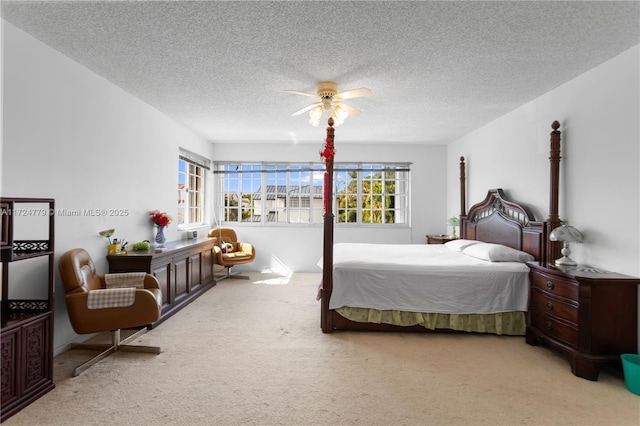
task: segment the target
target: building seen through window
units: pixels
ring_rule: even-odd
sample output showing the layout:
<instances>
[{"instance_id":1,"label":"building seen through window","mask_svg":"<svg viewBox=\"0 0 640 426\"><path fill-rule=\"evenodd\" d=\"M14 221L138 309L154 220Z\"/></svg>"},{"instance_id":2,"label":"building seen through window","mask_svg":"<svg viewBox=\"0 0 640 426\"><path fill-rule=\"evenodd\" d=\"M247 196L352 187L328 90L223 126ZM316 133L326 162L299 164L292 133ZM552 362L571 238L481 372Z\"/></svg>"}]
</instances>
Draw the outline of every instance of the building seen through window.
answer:
<instances>
[{"instance_id":1,"label":"building seen through window","mask_svg":"<svg viewBox=\"0 0 640 426\"><path fill-rule=\"evenodd\" d=\"M217 163L213 174L216 178L218 217L221 221L229 223L247 222L265 224L321 224L323 215L323 187L324 165L320 163ZM347 164L335 163L334 168L333 209L338 224L408 224L409 188L409 164L365 164L359 163Z\"/></svg>"}]
</instances>

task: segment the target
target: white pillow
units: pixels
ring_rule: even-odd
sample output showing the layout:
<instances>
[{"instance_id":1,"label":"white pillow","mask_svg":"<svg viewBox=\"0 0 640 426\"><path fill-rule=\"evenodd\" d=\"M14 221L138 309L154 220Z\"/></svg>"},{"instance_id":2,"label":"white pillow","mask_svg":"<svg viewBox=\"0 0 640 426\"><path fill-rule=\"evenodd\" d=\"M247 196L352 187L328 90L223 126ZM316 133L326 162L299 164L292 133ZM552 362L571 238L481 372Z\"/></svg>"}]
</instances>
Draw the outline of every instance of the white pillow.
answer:
<instances>
[{"instance_id":1,"label":"white pillow","mask_svg":"<svg viewBox=\"0 0 640 426\"><path fill-rule=\"evenodd\" d=\"M462 250L463 254L480 259L495 262L519 262L523 263L534 260L533 256L525 252L514 249L503 245L490 243L484 243L482 244L476 244L468 246Z\"/></svg>"},{"instance_id":2,"label":"white pillow","mask_svg":"<svg viewBox=\"0 0 640 426\"><path fill-rule=\"evenodd\" d=\"M481 243L481 241L462 239L457 239L446 242L444 245L450 249L458 252L462 252L465 248L471 245Z\"/></svg>"}]
</instances>

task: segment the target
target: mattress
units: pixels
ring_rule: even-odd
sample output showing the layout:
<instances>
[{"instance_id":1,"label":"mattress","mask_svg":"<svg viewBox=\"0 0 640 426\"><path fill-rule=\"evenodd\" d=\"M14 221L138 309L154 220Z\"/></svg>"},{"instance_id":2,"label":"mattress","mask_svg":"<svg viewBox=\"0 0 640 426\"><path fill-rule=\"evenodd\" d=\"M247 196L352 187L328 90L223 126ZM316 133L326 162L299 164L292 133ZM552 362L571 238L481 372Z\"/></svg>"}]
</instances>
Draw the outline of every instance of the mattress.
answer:
<instances>
[{"instance_id":1,"label":"mattress","mask_svg":"<svg viewBox=\"0 0 640 426\"><path fill-rule=\"evenodd\" d=\"M357 308L369 308L382 311L395 311L455 314L489 314L527 310L528 298L528 280L529 270L524 262L495 262L479 259L451 249L444 245L339 243L334 245L333 262L333 289L329 303L330 310L346 307Z\"/></svg>"}]
</instances>

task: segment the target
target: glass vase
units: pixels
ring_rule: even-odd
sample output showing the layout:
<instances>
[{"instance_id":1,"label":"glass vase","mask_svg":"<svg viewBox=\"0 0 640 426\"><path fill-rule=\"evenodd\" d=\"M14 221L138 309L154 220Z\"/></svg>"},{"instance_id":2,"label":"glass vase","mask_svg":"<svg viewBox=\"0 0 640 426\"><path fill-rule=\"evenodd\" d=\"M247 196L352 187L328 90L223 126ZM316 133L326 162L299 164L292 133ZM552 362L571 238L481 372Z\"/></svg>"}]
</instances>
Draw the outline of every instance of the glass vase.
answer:
<instances>
[{"instance_id":1,"label":"glass vase","mask_svg":"<svg viewBox=\"0 0 640 426\"><path fill-rule=\"evenodd\" d=\"M164 228L166 227L161 226L157 226L156 234L155 238L156 248L164 248L164 244L166 240L166 238L164 234Z\"/></svg>"}]
</instances>

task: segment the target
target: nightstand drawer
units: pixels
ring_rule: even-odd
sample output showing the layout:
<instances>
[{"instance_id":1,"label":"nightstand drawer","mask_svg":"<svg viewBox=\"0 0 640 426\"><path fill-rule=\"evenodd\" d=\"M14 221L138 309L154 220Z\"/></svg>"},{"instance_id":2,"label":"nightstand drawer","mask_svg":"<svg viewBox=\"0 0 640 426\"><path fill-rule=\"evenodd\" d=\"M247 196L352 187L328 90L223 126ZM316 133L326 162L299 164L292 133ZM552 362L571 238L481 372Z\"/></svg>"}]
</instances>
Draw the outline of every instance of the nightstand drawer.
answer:
<instances>
[{"instance_id":1,"label":"nightstand drawer","mask_svg":"<svg viewBox=\"0 0 640 426\"><path fill-rule=\"evenodd\" d=\"M548 293L541 291L537 287L532 289L531 296L531 308L540 312L540 313L544 312L551 315L561 318L577 325L578 321L578 308L573 305L548 296Z\"/></svg>"},{"instance_id":2,"label":"nightstand drawer","mask_svg":"<svg viewBox=\"0 0 640 426\"><path fill-rule=\"evenodd\" d=\"M576 348L578 347L578 330L575 328L541 312L534 310L531 311L531 322L534 327L544 332L547 336L564 342Z\"/></svg>"},{"instance_id":3,"label":"nightstand drawer","mask_svg":"<svg viewBox=\"0 0 640 426\"><path fill-rule=\"evenodd\" d=\"M573 281L565 280L536 271L537 272L531 274L532 284L532 288L537 288L550 294L562 297L576 301L578 301L579 293L577 284Z\"/></svg>"}]
</instances>

